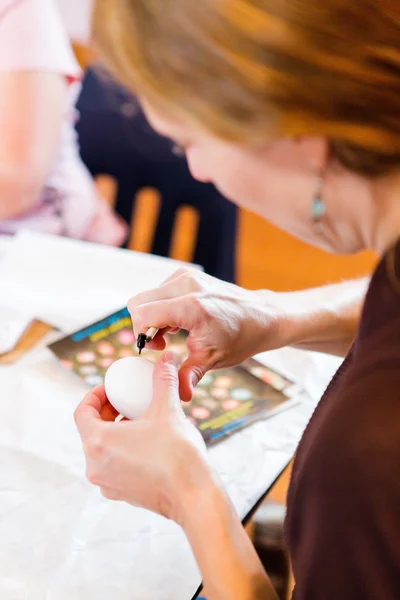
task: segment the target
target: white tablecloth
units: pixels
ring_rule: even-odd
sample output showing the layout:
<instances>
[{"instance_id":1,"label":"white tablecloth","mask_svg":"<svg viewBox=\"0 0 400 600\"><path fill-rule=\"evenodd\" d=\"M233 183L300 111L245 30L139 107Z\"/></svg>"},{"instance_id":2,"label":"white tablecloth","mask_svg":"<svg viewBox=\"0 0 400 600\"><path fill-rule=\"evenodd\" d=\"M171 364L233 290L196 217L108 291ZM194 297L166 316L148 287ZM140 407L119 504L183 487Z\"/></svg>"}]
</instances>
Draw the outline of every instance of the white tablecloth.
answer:
<instances>
[{"instance_id":1,"label":"white tablecloth","mask_svg":"<svg viewBox=\"0 0 400 600\"><path fill-rule=\"evenodd\" d=\"M0 599L6 600L190 600L200 583L200 574L183 532L174 524L149 512L106 500L85 480L83 455L72 417L74 409L86 391L85 385L62 368L43 343L13 366L0 367ZM90 322L122 305L131 293L162 281L177 265L165 260L31 234L24 234L17 238L0 262L0 292L12 305L56 324L64 331ZM308 387L309 394L301 393L303 401L294 408L240 432L209 450L209 459L220 473L241 519L248 513L290 460L320 393L338 364L338 360L294 350L286 349L260 358Z\"/></svg>"},{"instance_id":2,"label":"white tablecloth","mask_svg":"<svg viewBox=\"0 0 400 600\"><path fill-rule=\"evenodd\" d=\"M0 258L6 254L6 253L11 247L14 241L14 238L10 236L6 235L1 235L0 233Z\"/></svg>"}]
</instances>

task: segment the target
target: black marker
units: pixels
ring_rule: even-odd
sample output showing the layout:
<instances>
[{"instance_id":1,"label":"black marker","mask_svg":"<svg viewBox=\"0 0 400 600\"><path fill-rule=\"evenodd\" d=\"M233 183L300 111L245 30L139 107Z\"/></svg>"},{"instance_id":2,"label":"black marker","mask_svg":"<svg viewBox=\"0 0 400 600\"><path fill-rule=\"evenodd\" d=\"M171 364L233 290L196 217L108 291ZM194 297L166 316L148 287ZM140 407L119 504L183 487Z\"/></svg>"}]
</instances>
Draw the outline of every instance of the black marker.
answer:
<instances>
[{"instance_id":1,"label":"black marker","mask_svg":"<svg viewBox=\"0 0 400 600\"><path fill-rule=\"evenodd\" d=\"M158 328L153 327L148 330L146 334L142 333L138 335L137 342L137 347L139 351L139 356L145 347L145 345L153 340L159 330Z\"/></svg>"}]
</instances>

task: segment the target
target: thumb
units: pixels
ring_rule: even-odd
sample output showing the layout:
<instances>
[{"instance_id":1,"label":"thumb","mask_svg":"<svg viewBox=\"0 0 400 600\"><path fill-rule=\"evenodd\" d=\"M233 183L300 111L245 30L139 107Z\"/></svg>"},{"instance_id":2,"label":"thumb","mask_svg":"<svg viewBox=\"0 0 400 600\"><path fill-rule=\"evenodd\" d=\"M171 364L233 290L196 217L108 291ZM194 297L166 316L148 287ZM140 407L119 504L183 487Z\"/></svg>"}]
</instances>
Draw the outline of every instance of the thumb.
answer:
<instances>
[{"instance_id":1,"label":"thumb","mask_svg":"<svg viewBox=\"0 0 400 600\"><path fill-rule=\"evenodd\" d=\"M207 365L194 356L189 356L183 363L179 372L179 390L181 401L189 402L192 398L193 390L208 370Z\"/></svg>"},{"instance_id":2,"label":"thumb","mask_svg":"<svg viewBox=\"0 0 400 600\"><path fill-rule=\"evenodd\" d=\"M166 352L156 364L153 375L153 396L152 401L148 410L151 414L170 413L176 411L182 411L181 402L179 396L178 361L178 357L172 352Z\"/></svg>"}]
</instances>

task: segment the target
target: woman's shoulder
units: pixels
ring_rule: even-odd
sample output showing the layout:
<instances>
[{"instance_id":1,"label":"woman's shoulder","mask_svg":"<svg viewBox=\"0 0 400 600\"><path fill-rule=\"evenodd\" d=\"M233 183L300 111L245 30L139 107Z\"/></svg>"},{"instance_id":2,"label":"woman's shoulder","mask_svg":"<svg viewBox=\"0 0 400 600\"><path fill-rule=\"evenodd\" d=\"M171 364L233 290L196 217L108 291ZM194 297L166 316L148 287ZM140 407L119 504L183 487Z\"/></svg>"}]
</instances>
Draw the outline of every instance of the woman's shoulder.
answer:
<instances>
[{"instance_id":1,"label":"woman's shoulder","mask_svg":"<svg viewBox=\"0 0 400 600\"><path fill-rule=\"evenodd\" d=\"M357 336L353 348L358 364L365 366L378 361L382 365L386 358L392 365L394 361L400 360L400 269L400 242L396 242L383 256L377 266L371 280L362 312Z\"/></svg>"},{"instance_id":2,"label":"woman's shoulder","mask_svg":"<svg viewBox=\"0 0 400 600\"><path fill-rule=\"evenodd\" d=\"M80 68L75 58L57 6L53 0L0 0L0 71L33 70L40 70L56 72L74 78L80 76Z\"/></svg>"}]
</instances>

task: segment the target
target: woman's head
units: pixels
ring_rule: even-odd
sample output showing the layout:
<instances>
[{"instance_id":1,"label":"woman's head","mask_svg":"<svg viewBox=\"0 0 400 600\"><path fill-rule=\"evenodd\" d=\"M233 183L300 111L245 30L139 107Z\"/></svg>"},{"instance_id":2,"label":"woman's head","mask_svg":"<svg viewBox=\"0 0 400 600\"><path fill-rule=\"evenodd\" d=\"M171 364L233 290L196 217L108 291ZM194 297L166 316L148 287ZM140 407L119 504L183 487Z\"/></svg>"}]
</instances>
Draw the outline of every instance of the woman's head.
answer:
<instances>
[{"instance_id":1,"label":"woman's head","mask_svg":"<svg viewBox=\"0 0 400 600\"><path fill-rule=\"evenodd\" d=\"M277 179L285 173L296 182L296 191L313 195L316 179L328 162L355 174L370 177L381 176L400 166L400 4L395 0L202 0L97 0L94 23L96 41L111 67L123 81L144 99L148 114L157 128L187 145L189 162L200 178L211 179L228 195L242 204L247 201L231 190L240 167L240 152L245 152L254 171L258 159L260 164L271 164ZM230 152L236 169L227 183L221 185L215 170L218 157L224 163ZM262 189L268 190L268 167ZM214 150L215 156L205 156L206 147ZM256 202L250 198L248 204L253 209Z\"/></svg>"}]
</instances>

